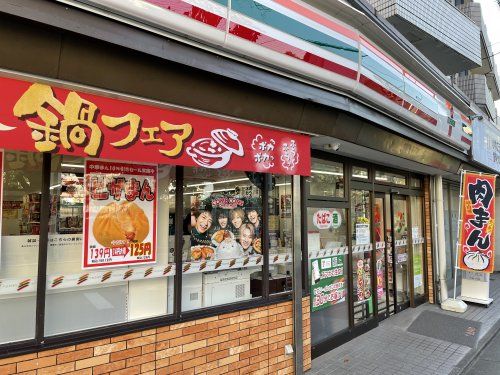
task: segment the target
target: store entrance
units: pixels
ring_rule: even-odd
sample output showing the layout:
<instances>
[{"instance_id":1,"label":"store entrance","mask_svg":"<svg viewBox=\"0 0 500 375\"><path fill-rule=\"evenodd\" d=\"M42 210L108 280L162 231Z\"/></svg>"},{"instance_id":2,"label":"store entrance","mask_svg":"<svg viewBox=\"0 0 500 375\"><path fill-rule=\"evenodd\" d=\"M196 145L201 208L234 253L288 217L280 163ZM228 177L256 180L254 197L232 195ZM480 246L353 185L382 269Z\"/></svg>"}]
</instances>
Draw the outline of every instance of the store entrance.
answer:
<instances>
[{"instance_id":1,"label":"store entrance","mask_svg":"<svg viewBox=\"0 0 500 375\"><path fill-rule=\"evenodd\" d=\"M379 321L426 300L425 275L424 177L398 171L388 171L381 168L339 158L340 162L313 158L310 177L304 181L305 201L303 208L303 255L307 262L305 277L310 298L311 345L313 358L330 350L377 326Z\"/></svg>"},{"instance_id":2,"label":"store entrance","mask_svg":"<svg viewBox=\"0 0 500 375\"><path fill-rule=\"evenodd\" d=\"M374 230L376 253L376 271L378 318L382 320L393 314L401 311L411 306L415 306L423 302L425 293L423 276L424 272L424 255L423 246L424 242L422 197L404 195L396 193L376 193L374 203Z\"/></svg>"}]
</instances>

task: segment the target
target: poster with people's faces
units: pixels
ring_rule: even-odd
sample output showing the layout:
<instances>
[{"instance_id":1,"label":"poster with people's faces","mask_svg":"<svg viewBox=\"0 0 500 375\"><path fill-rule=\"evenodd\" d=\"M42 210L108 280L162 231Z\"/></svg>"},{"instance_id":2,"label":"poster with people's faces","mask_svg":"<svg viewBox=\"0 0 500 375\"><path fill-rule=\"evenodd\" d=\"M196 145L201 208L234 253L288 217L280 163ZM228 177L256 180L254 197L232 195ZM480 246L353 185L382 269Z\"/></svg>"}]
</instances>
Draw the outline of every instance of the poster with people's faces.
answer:
<instances>
[{"instance_id":1,"label":"poster with people's faces","mask_svg":"<svg viewBox=\"0 0 500 375\"><path fill-rule=\"evenodd\" d=\"M260 255L262 251L262 236L261 199L253 197L213 194L199 202L193 196L191 216L191 261L235 259L253 255Z\"/></svg>"}]
</instances>

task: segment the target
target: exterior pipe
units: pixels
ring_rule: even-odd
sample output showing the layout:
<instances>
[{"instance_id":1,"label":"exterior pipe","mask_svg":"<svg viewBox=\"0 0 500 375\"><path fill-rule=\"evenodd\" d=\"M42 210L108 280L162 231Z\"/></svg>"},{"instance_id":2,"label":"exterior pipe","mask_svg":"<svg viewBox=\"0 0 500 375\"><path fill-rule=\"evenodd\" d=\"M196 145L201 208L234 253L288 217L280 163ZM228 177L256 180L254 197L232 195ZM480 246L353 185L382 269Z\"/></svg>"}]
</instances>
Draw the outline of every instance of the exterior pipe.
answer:
<instances>
[{"instance_id":1,"label":"exterior pipe","mask_svg":"<svg viewBox=\"0 0 500 375\"><path fill-rule=\"evenodd\" d=\"M438 175L434 177L435 183L435 195L437 239L439 270L440 294L440 302L442 303L448 299L448 293L446 281L446 272L447 268L446 263L446 250L444 226L445 226L444 219L444 212L443 191L442 176Z\"/></svg>"},{"instance_id":2,"label":"exterior pipe","mask_svg":"<svg viewBox=\"0 0 500 375\"><path fill-rule=\"evenodd\" d=\"M304 374L303 369L303 327L302 292L303 288L302 283L302 249L301 236L302 232L301 215L301 199L300 176L294 175L292 178L292 221L293 225L292 230L293 240L292 244L293 248L293 299L294 333L294 366L296 375Z\"/></svg>"}]
</instances>

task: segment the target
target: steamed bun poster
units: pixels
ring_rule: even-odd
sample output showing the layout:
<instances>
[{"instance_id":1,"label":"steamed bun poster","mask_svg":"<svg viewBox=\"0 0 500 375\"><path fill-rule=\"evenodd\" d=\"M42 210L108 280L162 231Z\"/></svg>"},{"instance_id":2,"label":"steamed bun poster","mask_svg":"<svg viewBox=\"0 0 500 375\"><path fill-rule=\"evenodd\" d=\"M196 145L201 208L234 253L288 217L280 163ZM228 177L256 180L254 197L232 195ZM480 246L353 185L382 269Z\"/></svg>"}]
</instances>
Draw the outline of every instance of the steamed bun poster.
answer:
<instances>
[{"instance_id":1,"label":"steamed bun poster","mask_svg":"<svg viewBox=\"0 0 500 375\"><path fill-rule=\"evenodd\" d=\"M86 161L85 170L85 204L83 268L95 268L135 264L154 263L156 259L157 170L156 165L115 162L91 159Z\"/></svg>"}]
</instances>

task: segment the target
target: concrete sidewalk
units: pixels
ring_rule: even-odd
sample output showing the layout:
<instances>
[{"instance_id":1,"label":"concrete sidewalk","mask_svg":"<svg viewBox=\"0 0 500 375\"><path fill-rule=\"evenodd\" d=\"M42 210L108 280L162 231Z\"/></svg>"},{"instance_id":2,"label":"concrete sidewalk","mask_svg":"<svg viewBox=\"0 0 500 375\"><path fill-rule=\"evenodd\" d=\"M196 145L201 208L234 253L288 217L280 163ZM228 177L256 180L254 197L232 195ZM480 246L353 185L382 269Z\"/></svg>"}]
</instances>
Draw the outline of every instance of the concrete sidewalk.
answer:
<instances>
[{"instance_id":1,"label":"concrete sidewalk","mask_svg":"<svg viewBox=\"0 0 500 375\"><path fill-rule=\"evenodd\" d=\"M477 305L470 304L466 313L460 314L444 311L437 305L426 304L414 309L410 308L383 321L378 327L331 351L313 360L312 370L307 374L311 375L370 374L414 374L418 375L435 374L443 375L450 374L459 374L471 361L480 350L500 328L500 274L496 273L491 276L490 289L490 295L495 301L487 308ZM473 348L448 341L438 339L406 331L412 323L425 310L437 312L448 315L481 323L481 329L476 334L480 336L477 345Z\"/></svg>"}]
</instances>

